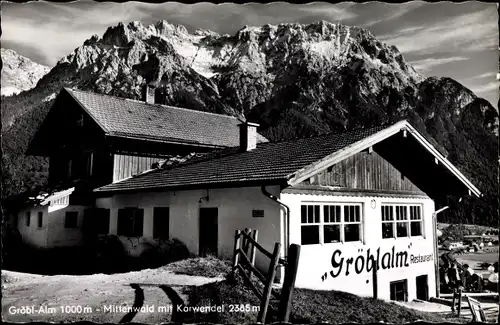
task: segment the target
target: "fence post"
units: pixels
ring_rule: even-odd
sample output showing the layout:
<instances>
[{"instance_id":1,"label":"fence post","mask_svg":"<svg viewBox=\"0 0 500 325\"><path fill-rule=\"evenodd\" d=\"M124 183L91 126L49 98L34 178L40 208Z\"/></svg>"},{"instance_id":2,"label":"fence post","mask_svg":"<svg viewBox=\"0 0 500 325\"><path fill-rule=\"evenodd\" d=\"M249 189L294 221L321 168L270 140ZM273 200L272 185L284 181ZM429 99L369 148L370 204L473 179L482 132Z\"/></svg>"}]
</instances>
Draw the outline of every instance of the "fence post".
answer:
<instances>
[{"instance_id":1,"label":"fence post","mask_svg":"<svg viewBox=\"0 0 500 325\"><path fill-rule=\"evenodd\" d=\"M251 236L251 229L247 228L245 228L244 233L248 236L244 236L242 248L243 252L248 256L249 256L248 250L249 248L250 242L251 241L247 238Z\"/></svg>"},{"instance_id":2,"label":"fence post","mask_svg":"<svg viewBox=\"0 0 500 325\"><path fill-rule=\"evenodd\" d=\"M255 262L256 248L255 244L252 243L251 245L250 258L251 265L255 267ZM252 238L256 243L258 239L258 230L256 229L254 229L252 233ZM252 273L251 271L249 276L251 280L252 276L253 272Z\"/></svg>"},{"instance_id":3,"label":"fence post","mask_svg":"<svg viewBox=\"0 0 500 325\"><path fill-rule=\"evenodd\" d=\"M279 261L280 255L281 244L277 242L274 247L274 251L273 252L271 261L268 272L267 283L263 284L265 285L263 294L259 313L257 321L263 324L265 323L267 311L269 304L272 291L272 287L277 267Z\"/></svg>"},{"instance_id":4,"label":"fence post","mask_svg":"<svg viewBox=\"0 0 500 325\"><path fill-rule=\"evenodd\" d=\"M373 293L373 297L374 299L378 299L378 284L377 269L377 265L374 265L373 268L372 277Z\"/></svg>"},{"instance_id":5,"label":"fence post","mask_svg":"<svg viewBox=\"0 0 500 325\"><path fill-rule=\"evenodd\" d=\"M291 244L288 253L287 261L287 265L285 268L285 273L281 297L279 309L279 314L282 322L289 322L289 316L291 311L292 303L293 290L294 290L300 255L301 246L296 244Z\"/></svg>"},{"instance_id":6,"label":"fence post","mask_svg":"<svg viewBox=\"0 0 500 325\"><path fill-rule=\"evenodd\" d=\"M458 290L458 306L457 310L458 308L457 316L460 316L462 304L462 290L460 287Z\"/></svg>"},{"instance_id":7,"label":"fence post","mask_svg":"<svg viewBox=\"0 0 500 325\"><path fill-rule=\"evenodd\" d=\"M238 251L240 246L241 232L240 230L236 230L235 233L234 249L232 265L231 278L234 279L235 279L235 274L239 260L239 255L238 257L239 252Z\"/></svg>"}]
</instances>

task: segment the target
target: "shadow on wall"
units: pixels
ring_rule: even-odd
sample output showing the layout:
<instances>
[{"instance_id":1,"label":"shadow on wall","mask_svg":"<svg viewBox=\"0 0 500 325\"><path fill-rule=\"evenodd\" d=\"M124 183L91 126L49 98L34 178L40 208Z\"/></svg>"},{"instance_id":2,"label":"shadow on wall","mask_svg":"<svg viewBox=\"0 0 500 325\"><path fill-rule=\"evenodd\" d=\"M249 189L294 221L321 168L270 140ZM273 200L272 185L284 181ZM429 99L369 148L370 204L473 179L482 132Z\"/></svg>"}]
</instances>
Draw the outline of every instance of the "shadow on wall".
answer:
<instances>
[{"instance_id":1,"label":"shadow on wall","mask_svg":"<svg viewBox=\"0 0 500 325\"><path fill-rule=\"evenodd\" d=\"M3 268L14 271L51 275L61 274L80 275L99 273L104 273L108 274L141 270L147 268L155 268L176 261L190 257L190 253L186 245L177 239L163 240L152 240L137 238L120 237L113 235L100 235L91 241L87 241L84 245L77 247L37 248L25 244L9 245L9 251L1 250L4 261Z\"/></svg>"}]
</instances>

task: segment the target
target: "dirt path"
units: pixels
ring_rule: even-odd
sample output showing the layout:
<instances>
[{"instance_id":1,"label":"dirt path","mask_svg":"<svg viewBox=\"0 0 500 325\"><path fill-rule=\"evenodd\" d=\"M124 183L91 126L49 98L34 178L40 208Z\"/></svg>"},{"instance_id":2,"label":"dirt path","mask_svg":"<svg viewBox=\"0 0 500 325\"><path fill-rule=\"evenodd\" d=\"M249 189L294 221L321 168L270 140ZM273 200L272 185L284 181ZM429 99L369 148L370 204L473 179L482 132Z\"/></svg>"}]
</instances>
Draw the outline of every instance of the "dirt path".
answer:
<instances>
[{"instance_id":1,"label":"dirt path","mask_svg":"<svg viewBox=\"0 0 500 325\"><path fill-rule=\"evenodd\" d=\"M197 286L223 279L183 275L179 275L163 269L149 269L144 271L110 275L98 274L83 276L70 276L66 275L44 276L6 271L2 271L2 320L14 322L57 322L90 321L101 323L108 322L113 323L126 322L155 323L172 321L172 313L176 308L177 304L187 303L186 290L189 286ZM125 309L129 307L142 307L142 311L136 312Z\"/></svg>"}]
</instances>

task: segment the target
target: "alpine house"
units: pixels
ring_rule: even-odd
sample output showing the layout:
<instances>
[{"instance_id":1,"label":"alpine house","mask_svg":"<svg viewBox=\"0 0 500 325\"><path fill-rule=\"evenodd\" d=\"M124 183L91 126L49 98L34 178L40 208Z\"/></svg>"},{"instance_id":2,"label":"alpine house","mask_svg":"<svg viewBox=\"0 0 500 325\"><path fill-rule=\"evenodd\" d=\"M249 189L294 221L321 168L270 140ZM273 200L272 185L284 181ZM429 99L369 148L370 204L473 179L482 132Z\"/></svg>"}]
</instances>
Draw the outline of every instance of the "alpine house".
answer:
<instances>
[{"instance_id":1,"label":"alpine house","mask_svg":"<svg viewBox=\"0 0 500 325\"><path fill-rule=\"evenodd\" d=\"M259 230L259 243L270 251L275 242L282 242L282 254L286 259L288 246L294 243L302 246L296 283L298 287L341 290L360 295L396 300L427 299L437 295L436 211L435 201L444 202L445 196L481 195L480 191L409 123L403 120L388 126L274 143L257 141L257 124L240 123L240 145L220 150L170 166L154 170L94 189L97 207L109 212L109 233L124 236L138 235L148 237L161 230L182 240L191 251L201 255L212 254L224 258L232 257L235 229L251 228ZM266 259L257 255L256 266L267 271Z\"/></svg>"}]
</instances>

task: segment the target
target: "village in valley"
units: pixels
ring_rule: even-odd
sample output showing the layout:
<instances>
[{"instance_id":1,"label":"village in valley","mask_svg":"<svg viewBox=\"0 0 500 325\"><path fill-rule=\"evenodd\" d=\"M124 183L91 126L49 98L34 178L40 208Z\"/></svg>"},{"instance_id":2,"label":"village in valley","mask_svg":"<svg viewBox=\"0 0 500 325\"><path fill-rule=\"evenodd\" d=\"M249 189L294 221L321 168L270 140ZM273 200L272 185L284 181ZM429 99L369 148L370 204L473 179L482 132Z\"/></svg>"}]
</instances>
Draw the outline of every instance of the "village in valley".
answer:
<instances>
[{"instance_id":1,"label":"village in valley","mask_svg":"<svg viewBox=\"0 0 500 325\"><path fill-rule=\"evenodd\" d=\"M492 148L498 148L498 110L455 81L422 77L395 49L378 41L369 31L326 21L245 27L233 37L205 30L190 32L184 27L161 21L146 28L139 22L116 22L102 37L94 35L50 69L38 65L2 47L2 116L3 176L2 185L2 321L12 323L36 322L159 323L316 323L499 322L499 252L498 207L493 189L498 179L497 161L491 161ZM49 10L109 10L119 5L78 2L54 6L39 2L23 9L9 2L4 16L22 15L27 8ZM17 92L13 78L24 74L14 69L34 65L40 78ZM370 97L376 84L385 85L396 77L395 86ZM318 67L345 81L334 87ZM410 92L428 82L431 86L414 97ZM287 4L284 8L291 11L309 6ZM318 90L331 87L332 99ZM351 62L362 62L364 68L358 71ZM5 33L16 25L7 19ZM170 8L168 3L145 8ZM307 87L291 102L287 98ZM338 8L326 3L320 8ZM395 71L389 78L387 68Z\"/></svg>"}]
</instances>

